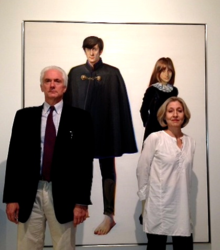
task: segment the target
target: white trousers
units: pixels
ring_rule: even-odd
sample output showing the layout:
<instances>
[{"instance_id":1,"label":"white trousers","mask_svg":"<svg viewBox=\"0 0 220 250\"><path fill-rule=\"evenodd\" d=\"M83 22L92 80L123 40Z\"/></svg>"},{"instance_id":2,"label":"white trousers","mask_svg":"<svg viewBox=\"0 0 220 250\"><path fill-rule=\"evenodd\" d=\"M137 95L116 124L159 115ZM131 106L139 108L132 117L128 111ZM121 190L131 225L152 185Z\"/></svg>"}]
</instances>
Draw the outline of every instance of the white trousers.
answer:
<instances>
[{"instance_id":1,"label":"white trousers","mask_svg":"<svg viewBox=\"0 0 220 250\"><path fill-rule=\"evenodd\" d=\"M29 219L26 223L18 223L17 250L42 250L44 246L45 232L46 226L46 222L48 222L50 233L52 240L54 250L75 250L75 229L72 221L64 224L60 224L57 220L55 216L53 204L52 191L52 184L45 181L39 181L37 193L32 212ZM65 204L60 204L61 206L65 206Z\"/></svg>"}]
</instances>

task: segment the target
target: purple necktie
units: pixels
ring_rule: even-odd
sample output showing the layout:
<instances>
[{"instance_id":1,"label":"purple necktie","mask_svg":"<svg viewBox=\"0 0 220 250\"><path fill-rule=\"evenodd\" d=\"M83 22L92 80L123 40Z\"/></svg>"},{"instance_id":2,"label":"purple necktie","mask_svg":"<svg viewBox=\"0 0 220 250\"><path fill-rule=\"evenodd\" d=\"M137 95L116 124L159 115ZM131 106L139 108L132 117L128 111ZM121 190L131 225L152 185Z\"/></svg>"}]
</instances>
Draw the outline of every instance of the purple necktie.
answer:
<instances>
[{"instance_id":1,"label":"purple necktie","mask_svg":"<svg viewBox=\"0 0 220 250\"><path fill-rule=\"evenodd\" d=\"M50 182L51 172L51 168L53 156L54 147L56 138L56 131L55 126L53 122L53 110L55 110L54 106L51 106L50 108L50 112L47 118L47 121L45 133L44 146L43 160L42 169L42 176L43 180Z\"/></svg>"}]
</instances>

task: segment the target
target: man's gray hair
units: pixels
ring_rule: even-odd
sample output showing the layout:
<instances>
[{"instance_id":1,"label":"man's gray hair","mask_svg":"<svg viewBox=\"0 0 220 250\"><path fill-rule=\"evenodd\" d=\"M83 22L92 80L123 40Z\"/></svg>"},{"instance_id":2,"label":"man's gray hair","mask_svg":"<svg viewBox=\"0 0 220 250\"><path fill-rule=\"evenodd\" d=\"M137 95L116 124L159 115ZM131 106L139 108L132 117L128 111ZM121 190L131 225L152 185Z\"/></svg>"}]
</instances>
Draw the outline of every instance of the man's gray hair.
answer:
<instances>
[{"instance_id":1,"label":"man's gray hair","mask_svg":"<svg viewBox=\"0 0 220 250\"><path fill-rule=\"evenodd\" d=\"M40 75L40 82L41 86L43 83L43 79L46 71L47 72L49 70L55 70L59 71L62 75L64 82L64 84L67 88L68 81L68 77L65 71L61 68L57 66L48 66L44 68L43 68Z\"/></svg>"}]
</instances>

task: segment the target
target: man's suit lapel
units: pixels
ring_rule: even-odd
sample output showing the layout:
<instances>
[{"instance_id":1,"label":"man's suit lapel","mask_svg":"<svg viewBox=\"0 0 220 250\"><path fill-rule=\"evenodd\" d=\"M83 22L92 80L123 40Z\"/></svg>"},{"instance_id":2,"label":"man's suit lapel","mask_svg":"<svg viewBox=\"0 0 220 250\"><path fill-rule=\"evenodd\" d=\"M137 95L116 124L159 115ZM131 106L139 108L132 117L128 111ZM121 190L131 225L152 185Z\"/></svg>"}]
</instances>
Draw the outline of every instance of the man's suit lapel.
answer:
<instances>
[{"instance_id":1,"label":"man's suit lapel","mask_svg":"<svg viewBox=\"0 0 220 250\"><path fill-rule=\"evenodd\" d=\"M40 106L35 108L37 109L33 112L32 113L32 124L34 133L37 137L38 140L41 140L41 121L42 113L43 105Z\"/></svg>"},{"instance_id":2,"label":"man's suit lapel","mask_svg":"<svg viewBox=\"0 0 220 250\"><path fill-rule=\"evenodd\" d=\"M75 131L74 130L74 124L72 116L73 115L72 108L68 106L64 105L63 108L61 115L60 122L57 135L55 149L56 147L56 151L59 147L66 147L63 144L70 142L72 139Z\"/></svg>"},{"instance_id":3,"label":"man's suit lapel","mask_svg":"<svg viewBox=\"0 0 220 250\"><path fill-rule=\"evenodd\" d=\"M39 150L36 150L36 159L31 159L34 160L35 160L40 163L41 154L41 123L42 113L43 105L40 106L33 110L32 115L32 127L34 132L32 136L32 141L33 145L39 145ZM39 165L39 170L40 168L40 164Z\"/></svg>"},{"instance_id":4,"label":"man's suit lapel","mask_svg":"<svg viewBox=\"0 0 220 250\"><path fill-rule=\"evenodd\" d=\"M68 111L68 107L65 105L63 105L63 107L62 111L59 125L58 129L57 138L60 139L58 138L64 134L62 133L65 133L68 128L68 123L69 125L68 121L70 118L70 113Z\"/></svg>"}]
</instances>

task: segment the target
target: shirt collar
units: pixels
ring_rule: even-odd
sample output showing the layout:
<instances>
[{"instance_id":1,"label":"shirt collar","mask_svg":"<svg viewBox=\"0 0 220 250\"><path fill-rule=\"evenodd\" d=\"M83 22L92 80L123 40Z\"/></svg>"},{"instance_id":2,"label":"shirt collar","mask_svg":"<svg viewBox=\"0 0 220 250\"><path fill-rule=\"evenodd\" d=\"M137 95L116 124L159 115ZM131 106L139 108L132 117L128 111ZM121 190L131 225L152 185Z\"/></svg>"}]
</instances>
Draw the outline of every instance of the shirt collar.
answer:
<instances>
[{"instance_id":1,"label":"shirt collar","mask_svg":"<svg viewBox=\"0 0 220 250\"><path fill-rule=\"evenodd\" d=\"M103 64L101 57L100 56L100 60L94 65L94 69L89 63L87 59L86 66L89 70L90 72L91 70L91 72L96 70L102 66Z\"/></svg>"},{"instance_id":2,"label":"shirt collar","mask_svg":"<svg viewBox=\"0 0 220 250\"><path fill-rule=\"evenodd\" d=\"M171 92L173 90L173 86L171 84L167 83L166 85L158 82L151 85L153 86L164 92Z\"/></svg>"},{"instance_id":3,"label":"shirt collar","mask_svg":"<svg viewBox=\"0 0 220 250\"><path fill-rule=\"evenodd\" d=\"M63 100L61 100L61 101L54 105L55 109L55 111L57 114L61 114L63 106ZM46 102L44 102L43 108L43 112L45 115L48 111L49 112L50 105Z\"/></svg>"}]
</instances>

